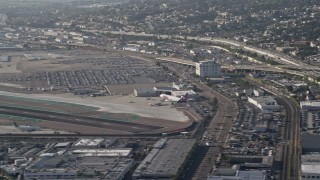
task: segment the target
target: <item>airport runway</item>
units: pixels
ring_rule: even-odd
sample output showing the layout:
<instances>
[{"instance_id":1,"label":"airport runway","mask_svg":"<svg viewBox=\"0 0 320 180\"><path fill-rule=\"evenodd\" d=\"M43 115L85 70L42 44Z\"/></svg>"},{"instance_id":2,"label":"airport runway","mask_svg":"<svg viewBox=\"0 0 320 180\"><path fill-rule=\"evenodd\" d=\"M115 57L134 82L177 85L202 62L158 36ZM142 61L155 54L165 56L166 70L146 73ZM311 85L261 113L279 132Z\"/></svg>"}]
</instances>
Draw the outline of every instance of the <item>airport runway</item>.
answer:
<instances>
[{"instance_id":1,"label":"airport runway","mask_svg":"<svg viewBox=\"0 0 320 180\"><path fill-rule=\"evenodd\" d=\"M51 112L39 110L33 110L21 108L11 107L7 107L0 104L0 114L24 117L30 118L41 119L50 121L67 123L72 125L73 124L82 125L90 127L95 127L109 129L117 130L126 132L135 133L141 133L146 131L155 130L159 129L164 127L151 125L134 123L133 122L119 121L104 119L79 115L66 114L62 113Z\"/></svg>"}]
</instances>

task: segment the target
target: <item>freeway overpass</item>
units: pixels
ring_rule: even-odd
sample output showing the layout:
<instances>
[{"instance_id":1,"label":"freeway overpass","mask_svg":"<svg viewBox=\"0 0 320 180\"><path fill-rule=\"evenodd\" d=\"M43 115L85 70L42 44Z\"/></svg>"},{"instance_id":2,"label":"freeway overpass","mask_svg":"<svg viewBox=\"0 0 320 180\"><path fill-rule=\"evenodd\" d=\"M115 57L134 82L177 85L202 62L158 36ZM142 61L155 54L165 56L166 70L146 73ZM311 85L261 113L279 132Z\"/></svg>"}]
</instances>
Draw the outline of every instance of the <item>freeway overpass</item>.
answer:
<instances>
[{"instance_id":1,"label":"freeway overpass","mask_svg":"<svg viewBox=\"0 0 320 180\"><path fill-rule=\"evenodd\" d=\"M205 42L212 42L230 45L243 48L244 49L248 51L254 52L258 54L267 56L273 58L278 62L284 64L298 66L296 67L303 66L308 66L308 65L298 61L289 56L285 55L285 54L274 51L271 51L251 46L249 46L243 43L226 39L219 38L201 37L188 36L170 35L153 34L141 33L132 32L116 31L105 31L89 30L85 30L85 31L93 33L107 33L121 35L141 36L146 37L158 37L164 39L180 39L195 40Z\"/></svg>"},{"instance_id":2,"label":"freeway overpass","mask_svg":"<svg viewBox=\"0 0 320 180\"><path fill-rule=\"evenodd\" d=\"M274 66L264 65L266 66L260 65L255 66L253 65L239 65L237 66L229 65L227 66L221 66L222 69L237 70L247 70L262 71L271 72L286 73L300 76L304 77L303 76L307 75L306 73L297 71L284 69L286 66L282 66L278 67L279 66ZM192 61L182 59L174 58L156 58L156 60L161 61L170 62L179 64L184 65L196 67L196 63Z\"/></svg>"}]
</instances>

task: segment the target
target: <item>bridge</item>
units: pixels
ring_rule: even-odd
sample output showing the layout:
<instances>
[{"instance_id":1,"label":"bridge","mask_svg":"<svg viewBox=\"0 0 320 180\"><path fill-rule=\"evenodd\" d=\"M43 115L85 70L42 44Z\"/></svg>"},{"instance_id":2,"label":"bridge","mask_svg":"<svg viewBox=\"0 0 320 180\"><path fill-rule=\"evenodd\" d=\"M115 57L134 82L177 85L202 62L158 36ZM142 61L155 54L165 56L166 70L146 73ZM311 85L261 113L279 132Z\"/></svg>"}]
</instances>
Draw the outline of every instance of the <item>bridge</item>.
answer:
<instances>
[{"instance_id":1,"label":"bridge","mask_svg":"<svg viewBox=\"0 0 320 180\"><path fill-rule=\"evenodd\" d=\"M258 66L252 65L236 65L238 66L230 65L222 65L221 67L222 69L231 70L242 70L261 71L269 72L286 73L300 76L304 77L302 76L308 75L304 72L303 72L292 70L284 69L290 67L293 67L289 65L290 66L282 65L278 66L262 65L256 65ZM188 66L192 66L194 67L196 66L196 62L191 61L177 58L156 58L156 60L166 62L170 62ZM297 68L295 65L294 68L295 68Z\"/></svg>"}]
</instances>

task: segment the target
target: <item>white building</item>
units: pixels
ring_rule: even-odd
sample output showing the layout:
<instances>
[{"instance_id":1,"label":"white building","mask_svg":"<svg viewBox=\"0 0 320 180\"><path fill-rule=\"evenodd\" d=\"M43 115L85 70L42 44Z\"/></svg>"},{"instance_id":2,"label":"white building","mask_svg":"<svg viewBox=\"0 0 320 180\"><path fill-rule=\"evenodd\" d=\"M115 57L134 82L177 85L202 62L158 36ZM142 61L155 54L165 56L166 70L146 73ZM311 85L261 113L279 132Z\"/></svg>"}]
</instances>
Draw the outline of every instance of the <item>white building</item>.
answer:
<instances>
[{"instance_id":1,"label":"white building","mask_svg":"<svg viewBox=\"0 0 320 180\"><path fill-rule=\"evenodd\" d=\"M194 89L194 86L193 85L182 82L173 82L173 83L172 87L178 90L189 90Z\"/></svg>"},{"instance_id":2,"label":"white building","mask_svg":"<svg viewBox=\"0 0 320 180\"><path fill-rule=\"evenodd\" d=\"M122 50L128 51L139 52L140 50L140 48L138 47L130 46L126 46L122 48L124 49Z\"/></svg>"},{"instance_id":3,"label":"white building","mask_svg":"<svg viewBox=\"0 0 320 180\"><path fill-rule=\"evenodd\" d=\"M196 63L196 74L200 76L201 77L220 77L221 75L221 65L218 63L214 61L210 60L211 61L201 61L198 63Z\"/></svg>"},{"instance_id":4,"label":"white building","mask_svg":"<svg viewBox=\"0 0 320 180\"><path fill-rule=\"evenodd\" d=\"M301 167L301 180L316 179L320 179L320 164L302 164Z\"/></svg>"},{"instance_id":5,"label":"white building","mask_svg":"<svg viewBox=\"0 0 320 180\"><path fill-rule=\"evenodd\" d=\"M301 178L302 180L313 179L320 179L320 154L316 153L312 154L310 154L302 155L301 158L302 163L301 166Z\"/></svg>"},{"instance_id":6,"label":"white building","mask_svg":"<svg viewBox=\"0 0 320 180\"><path fill-rule=\"evenodd\" d=\"M253 90L254 95L258 97L259 96L264 96L265 94L266 93L262 90L258 89L257 90Z\"/></svg>"},{"instance_id":7,"label":"white building","mask_svg":"<svg viewBox=\"0 0 320 180\"><path fill-rule=\"evenodd\" d=\"M185 90L183 91L172 91L171 95L173 96L180 97L186 95L187 93L189 97L194 97L198 94L192 90Z\"/></svg>"},{"instance_id":8,"label":"white building","mask_svg":"<svg viewBox=\"0 0 320 180\"><path fill-rule=\"evenodd\" d=\"M156 96L156 92L153 88L147 89L149 88L138 88L134 89L134 95L137 97L154 97Z\"/></svg>"},{"instance_id":9,"label":"white building","mask_svg":"<svg viewBox=\"0 0 320 180\"><path fill-rule=\"evenodd\" d=\"M300 104L302 110L320 110L320 101L301 101Z\"/></svg>"},{"instance_id":10,"label":"white building","mask_svg":"<svg viewBox=\"0 0 320 180\"><path fill-rule=\"evenodd\" d=\"M99 147L103 145L104 139L102 138L98 138L94 139L81 139L74 144L75 147L84 147L88 148L89 147L94 148Z\"/></svg>"},{"instance_id":11,"label":"white building","mask_svg":"<svg viewBox=\"0 0 320 180\"><path fill-rule=\"evenodd\" d=\"M264 111L266 110L266 111L270 110L272 111L276 111L280 110L280 107L277 102L273 97L269 96L263 96L259 97L248 97L248 101L253 104L259 108Z\"/></svg>"}]
</instances>

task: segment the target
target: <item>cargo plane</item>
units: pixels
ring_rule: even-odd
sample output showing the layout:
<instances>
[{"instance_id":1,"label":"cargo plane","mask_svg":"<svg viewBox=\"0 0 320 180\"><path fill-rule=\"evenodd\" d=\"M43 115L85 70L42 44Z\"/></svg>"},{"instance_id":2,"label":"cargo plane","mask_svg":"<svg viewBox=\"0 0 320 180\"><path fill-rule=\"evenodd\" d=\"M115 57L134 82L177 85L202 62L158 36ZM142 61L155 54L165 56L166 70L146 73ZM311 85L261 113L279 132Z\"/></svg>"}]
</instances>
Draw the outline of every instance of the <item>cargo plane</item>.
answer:
<instances>
[{"instance_id":1,"label":"cargo plane","mask_svg":"<svg viewBox=\"0 0 320 180\"><path fill-rule=\"evenodd\" d=\"M188 93L186 93L186 94L180 97L177 97L165 94L161 94L160 97L164 98L165 101L175 102L178 103L187 102L189 98L188 95Z\"/></svg>"},{"instance_id":2,"label":"cargo plane","mask_svg":"<svg viewBox=\"0 0 320 180\"><path fill-rule=\"evenodd\" d=\"M32 131L36 131L40 130L40 127L36 126L26 125L19 125L15 122L13 122L15 128L16 128L22 131L26 131L31 132Z\"/></svg>"}]
</instances>

